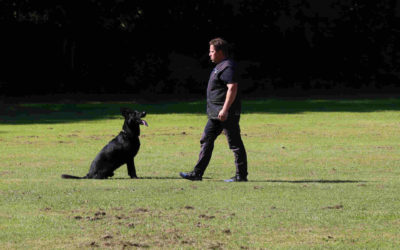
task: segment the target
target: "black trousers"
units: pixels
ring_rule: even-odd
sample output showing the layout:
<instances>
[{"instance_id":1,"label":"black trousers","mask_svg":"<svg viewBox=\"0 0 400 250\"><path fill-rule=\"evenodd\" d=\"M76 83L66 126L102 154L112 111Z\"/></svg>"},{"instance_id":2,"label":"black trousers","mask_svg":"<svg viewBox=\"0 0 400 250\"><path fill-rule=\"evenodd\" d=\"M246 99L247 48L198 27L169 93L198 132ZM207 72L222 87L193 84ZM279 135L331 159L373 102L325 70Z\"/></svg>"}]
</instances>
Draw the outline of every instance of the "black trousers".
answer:
<instances>
[{"instance_id":1,"label":"black trousers","mask_svg":"<svg viewBox=\"0 0 400 250\"><path fill-rule=\"evenodd\" d=\"M242 177L247 177L247 156L245 148L241 138L240 132L240 128L239 124L240 116L234 115L230 115L226 121L222 122L218 120L209 119L204 129L200 142L201 146L201 150L199 155L199 159L195 167L194 166L194 171L199 175L203 175L210 161L212 154L214 146L214 142L219 135L224 131L228 141L229 147L232 151L234 155L235 159L236 171L236 175L240 175Z\"/></svg>"}]
</instances>

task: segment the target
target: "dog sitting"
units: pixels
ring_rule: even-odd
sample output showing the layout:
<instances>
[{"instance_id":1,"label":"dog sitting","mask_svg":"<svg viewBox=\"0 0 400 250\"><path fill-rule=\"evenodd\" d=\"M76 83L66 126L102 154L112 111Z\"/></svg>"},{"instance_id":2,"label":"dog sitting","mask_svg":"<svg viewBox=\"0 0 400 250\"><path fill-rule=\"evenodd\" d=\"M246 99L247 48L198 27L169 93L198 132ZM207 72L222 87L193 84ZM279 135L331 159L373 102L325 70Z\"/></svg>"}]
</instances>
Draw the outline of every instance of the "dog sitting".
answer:
<instances>
[{"instance_id":1,"label":"dog sitting","mask_svg":"<svg viewBox=\"0 0 400 250\"><path fill-rule=\"evenodd\" d=\"M142 112L134 111L128 108L121 108L121 114L125 119L122 131L99 152L91 164L89 172L86 176L80 177L69 175L62 175L62 178L77 179L106 179L113 176L115 170L124 164L127 164L128 175L132 178L137 178L135 166L134 162L134 158L138 152L140 147L139 134L140 136L140 125L148 126L147 122L141 119L146 116L146 112Z\"/></svg>"}]
</instances>

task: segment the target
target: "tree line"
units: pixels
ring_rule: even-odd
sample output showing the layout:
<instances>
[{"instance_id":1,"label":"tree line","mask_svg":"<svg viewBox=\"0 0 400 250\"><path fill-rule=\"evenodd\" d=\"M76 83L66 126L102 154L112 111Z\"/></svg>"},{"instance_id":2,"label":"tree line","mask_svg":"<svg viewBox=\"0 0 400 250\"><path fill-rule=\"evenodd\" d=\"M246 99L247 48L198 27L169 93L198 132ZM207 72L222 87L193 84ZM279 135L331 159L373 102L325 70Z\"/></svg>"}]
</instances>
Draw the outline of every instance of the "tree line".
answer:
<instances>
[{"instance_id":1,"label":"tree line","mask_svg":"<svg viewBox=\"0 0 400 250\"><path fill-rule=\"evenodd\" d=\"M246 93L270 94L281 91L295 92L324 91L338 91L346 89L382 90L393 91L399 87L400 73L399 67L400 59L400 1L392 0L369 1L351 0L182 0L161 1L141 0L92 0L68 1L0 0L0 25L2 36L0 43L1 56L0 93L8 95L44 94L73 92L96 93L189 94L202 94L207 83L208 73L212 66L208 58L208 41L217 36L223 37L234 44L234 55L240 66L240 78L244 83L243 88Z\"/></svg>"}]
</instances>

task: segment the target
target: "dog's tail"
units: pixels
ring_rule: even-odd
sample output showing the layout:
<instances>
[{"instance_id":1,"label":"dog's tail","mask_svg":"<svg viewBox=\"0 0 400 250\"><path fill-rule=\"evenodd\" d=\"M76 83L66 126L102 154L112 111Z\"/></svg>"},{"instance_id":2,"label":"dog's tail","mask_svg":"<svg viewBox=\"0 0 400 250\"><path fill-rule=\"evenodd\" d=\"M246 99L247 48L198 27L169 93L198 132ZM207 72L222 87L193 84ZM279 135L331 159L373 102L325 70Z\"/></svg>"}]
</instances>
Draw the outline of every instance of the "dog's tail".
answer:
<instances>
[{"instance_id":1,"label":"dog's tail","mask_svg":"<svg viewBox=\"0 0 400 250\"><path fill-rule=\"evenodd\" d=\"M83 179L83 177L74 176L70 175L62 174L64 175L61 175L62 178L67 179Z\"/></svg>"}]
</instances>

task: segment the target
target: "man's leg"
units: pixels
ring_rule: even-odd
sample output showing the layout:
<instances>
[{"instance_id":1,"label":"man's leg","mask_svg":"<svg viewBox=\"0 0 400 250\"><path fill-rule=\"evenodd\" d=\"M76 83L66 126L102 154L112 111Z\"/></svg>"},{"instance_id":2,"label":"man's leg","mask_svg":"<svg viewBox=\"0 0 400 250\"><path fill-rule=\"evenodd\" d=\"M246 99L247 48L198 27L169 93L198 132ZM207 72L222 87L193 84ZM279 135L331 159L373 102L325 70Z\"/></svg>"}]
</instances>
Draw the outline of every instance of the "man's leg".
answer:
<instances>
[{"instance_id":1,"label":"man's leg","mask_svg":"<svg viewBox=\"0 0 400 250\"><path fill-rule=\"evenodd\" d=\"M247 174L248 176L247 167L247 156L245 148L243 142L241 138L239 122L241 116L234 116L227 120L223 125L224 129L228 142L230 148L234 154L235 158L236 172L236 176L243 180L247 180Z\"/></svg>"},{"instance_id":2,"label":"man's leg","mask_svg":"<svg viewBox=\"0 0 400 250\"><path fill-rule=\"evenodd\" d=\"M194 172L199 175L202 176L204 173L210 161L212 154L214 146L214 143L217 137L221 134L222 130L221 122L217 120L208 120L208 121L205 127L200 141L201 147L201 148L198 161L194 168Z\"/></svg>"}]
</instances>

